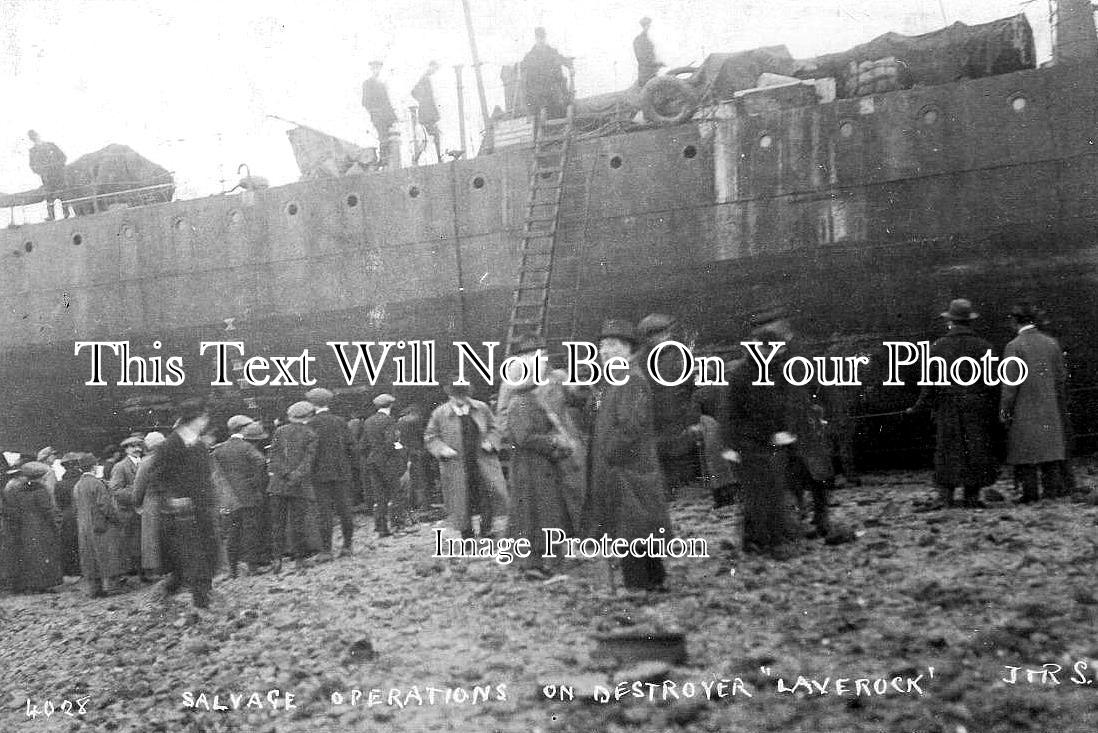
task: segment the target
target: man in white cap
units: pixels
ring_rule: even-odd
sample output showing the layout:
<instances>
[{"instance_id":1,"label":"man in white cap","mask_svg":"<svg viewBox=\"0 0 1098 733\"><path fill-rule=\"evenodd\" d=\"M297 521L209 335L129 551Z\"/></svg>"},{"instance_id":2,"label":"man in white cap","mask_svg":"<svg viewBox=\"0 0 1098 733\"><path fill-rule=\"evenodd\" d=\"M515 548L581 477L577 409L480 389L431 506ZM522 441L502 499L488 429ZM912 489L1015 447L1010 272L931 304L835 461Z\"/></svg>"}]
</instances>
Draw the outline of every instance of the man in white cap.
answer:
<instances>
[{"instance_id":1,"label":"man in white cap","mask_svg":"<svg viewBox=\"0 0 1098 733\"><path fill-rule=\"evenodd\" d=\"M306 568L308 501L316 500L312 477L317 445L316 432L306 424L316 408L309 402L301 400L287 408L288 423L281 426L274 433L270 453L270 480L268 489L271 499L273 572L281 571L281 557L285 545L286 531L289 524L291 549L298 571Z\"/></svg>"},{"instance_id":2,"label":"man in white cap","mask_svg":"<svg viewBox=\"0 0 1098 733\"><path fill-rule=\"evenodd\" d=\"M120 526L120 558L124 572L136 572L143 579L141 569L141 519L136 510L133 490L138 468L145 450L145 444L141 437L131 436L122 441L121 445L125 456L113 466L107 483L118 508L118 519Z\"/></svg>"},{"instance_id":3,"label":"man in white cap","mask_svg":"<svg viewBox=\"0 0 1098 733\"><path fill-rule=\"evenodd\" d=\"M315 431L318 439L313 478L317 501L319 531L322 550L317 559L320 563L332 559L333 513L339 515L342 540L340 557L352 555L353 523L350 499L352 491L355 461L354 445L345 419L331 412L329 407L335 395L329 390L319 387L308 391L304 397L315 407L315 413L308 423Z\"/></svg>"},{"instance_id":4,"label":"man in white cap","mask_svg":"<svg viewBox=\"0 0 1098 733\"><path fill-rule=\"evenodd\" d=\"M374 398L373 403L378 411L364 421L360 443L360 451L365 457L366 478L370 483L376 501L375 516L375 529L379 537L387 537L392 535L388 524L389 502L398 496L400 470L402 466L396 421L391 415L391 408L396 399L387 392Z\"/></svg>"}]
</instances>

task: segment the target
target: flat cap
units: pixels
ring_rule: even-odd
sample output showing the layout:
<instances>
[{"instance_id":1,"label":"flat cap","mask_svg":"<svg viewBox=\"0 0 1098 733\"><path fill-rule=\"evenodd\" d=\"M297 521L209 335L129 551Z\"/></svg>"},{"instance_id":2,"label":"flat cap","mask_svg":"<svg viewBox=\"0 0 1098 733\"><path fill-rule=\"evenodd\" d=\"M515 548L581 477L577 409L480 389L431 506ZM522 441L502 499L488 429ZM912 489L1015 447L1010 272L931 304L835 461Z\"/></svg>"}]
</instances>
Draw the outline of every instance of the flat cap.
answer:
<instances>
[{"instance_id":1,"label":"flat cap","mask_svg":"<svg viewBox=\"0 0 1098 733\"><path fill-rule=\"evenodd\" d=\"M240 435L246 440L263 440L269 437L261 423L257 422L253 422L243 427Z\"/></svg>"},{"instance_id":2,"label":"flat cap","mask_svg":"<svg viewBox=\"0 0 1098 733\"><path fill-rule=\"evenodd\" d=\"M319 407L325 407L330 405L335 396L333 392L324 388L318 387L310 390L305 394L306 400Z\"/></svg>"},{"instance_id":3,"label":"flat cap","mask_svg":"<svg viewBox=\"0 0 1098 733\"><path fill-rule=\"evenodd\" d=\"M166 441L166 436L162 433L158 431L153 431L145 435L144 440L146 448L151 451L161 444Z\"/></svg>"},{"instance_id":4,"label":"flat cap","mask_svg":"<svg viewBox=\"0 0 1098 733\"><path fill-rule=\"evenodd\" d=\"M145 448L145 442L143 438L135 436L130 436L123 440L120 445L124 449L131 446L137 445Z\"/></svg>"},{"instance_id":5,"label":"flat cap","mask_svg":"<svg viewBox=\"0 0 1098 733\"><path fill-rule=\"evenodd\" d=\"M629 321L621 319L611 319L604 322L599 332L598 339L613 338L625 341L634 345L637 343L637 338L636 331L633 326Z\"/></svg>"},{"instance_id":6,"label":"flat cap","mask_svg":"<svg viewBox=\"0 0 1098 733\"><path fill-rule=\"evenodd\" d=\"M233 416L228 419L227 424L228 429L234 432L255 421L254 419L245 415L238 414Z\"/></svg>"},{"instance_id":7,"label":"flat cap","mask_svg":"<svg viewBox=\"0 0 1098 733\"><path fill-rule=\"evenodd\" d=\"M372 402L376 407L386 407L393 404L397 399L390 394L384 393L375 397Z\"/></svg>"},{"instance_id":8,"label":"flat cap","mask_svg":"<svg viewBox=\"0 0 1098 733\"><path fill-rule=\"evenodd\" d=\"M654 313L645 317L638 323L636 331L638 336L642 339L646 339L656 334L671 328L677 323L677 319L673 316L659 313Z\"/></svg>"},{"instance_id":9,"label":"flat cap","mask_svg":"<svg viewBox=\"0 0 1098 733\"><path fill-rule=\"evenodd\" d=\"M79 461L81 454L77 452L70 451L66 453L60 458L60 462L64 465L69 464L75 464Z\"/></svg>"},{"instance_id":10,"label":"flat cap","mask_svg":"<svg viewBox=\"0 0 1098 733\"><path fill-rule=\"evenodd\" d=\"M40 478L51 471L50 466L38 461L31 461L20 465L19 470L20 474L32 479Z\"/></svg>"},{"instance_id":11,"label":"flat cap","mask_svg":"<svg viewBox=\"0 0 1098 733\"><path fill-rule=\"evenodd\" d=\"M56 450L52 446L48 446L43 448L38 452L36 457L37 461L42 462L46 461L50 455L56 454Z\"/></svg>"},{"instance_id":12,"label":"flat cap","mask_svg":"<svg viewBox=\"0 0 1098 733\"><path fill-rule=\"evenodd\" d=\"M305 401L299 401L294 403L287 408L287 417L291 419L306 419L315 413L315 407L311 402Z\"/></svg>"}]
</instances>

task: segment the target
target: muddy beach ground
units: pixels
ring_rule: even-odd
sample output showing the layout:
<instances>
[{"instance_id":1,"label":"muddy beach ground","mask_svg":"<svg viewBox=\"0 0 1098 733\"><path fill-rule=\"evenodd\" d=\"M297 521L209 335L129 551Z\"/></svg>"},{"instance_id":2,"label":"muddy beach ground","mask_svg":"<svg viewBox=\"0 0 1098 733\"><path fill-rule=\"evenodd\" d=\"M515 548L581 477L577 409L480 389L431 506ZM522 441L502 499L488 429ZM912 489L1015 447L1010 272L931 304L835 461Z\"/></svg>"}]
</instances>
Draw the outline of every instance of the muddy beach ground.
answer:
<instances>
[{"instance_id":1,"label":"muddy beach ground","mask_svg":"<svg viewBox=\"0 0 1098 733\"><path fill-rule=\"evenodd\" d=\"M148 587L90 602L71 581L57 593L0 597L0 730L191 731L835 731L1006 732L1098 730L1098 616L1096 506L1081 501L1022 506L997 502L982 510L916 511L931 492L926 473L871 474L863 486L834 493L834 517L858 532L856 542L831 546L814 541L803 555L780 563L739 554L736 509L712 510L701 490L686 490L675 502L673 515L678 533L707 538L711 558L670 561L669 594L634 594L609 589L605 562L576 562L565 581L544 587L488 560L433 560L430 525L383 542L361 528L356 555L297 574L218 580L210 609L195 613L186 594L164 602L149 599ZM688 662L669 668L625 669L595 657L593 635L614 628L676 628L686 633ZM592 685L608 688L639 677L661 683L618 701L595 702ZM27 718L27 698L43 712L47 701L86 699L84 715ZM1025 684L1025 669L1048 663L1063 666L1055 684ZM541 691L547 683L574 684L575 700L552 702ZM1018 684L1007 684L1008 665L1023 668ZM1094 484L1093 464L1078 471L1083 484ZM210 711L215 693L228 711Z\"/></svg>"}]
</instances>

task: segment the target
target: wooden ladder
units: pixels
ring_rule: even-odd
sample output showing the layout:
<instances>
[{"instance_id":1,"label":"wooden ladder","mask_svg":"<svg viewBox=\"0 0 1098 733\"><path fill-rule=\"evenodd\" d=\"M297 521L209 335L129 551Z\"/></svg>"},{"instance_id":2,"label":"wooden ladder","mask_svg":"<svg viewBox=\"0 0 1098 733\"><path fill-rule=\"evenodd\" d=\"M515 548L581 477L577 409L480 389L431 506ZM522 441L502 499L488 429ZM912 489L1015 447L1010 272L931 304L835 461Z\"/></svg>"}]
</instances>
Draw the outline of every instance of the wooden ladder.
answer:
<instances>
[{"instance_id":1,"label":"wooden ladder","mask_svg":"<svg viewBox=\"0 0 1098 733\"><path fill-rule=\"evenodd\" d=\"M550 120L542 110L534 142L527 208L522 234L522 252L517 285L514 291L504 353L509 355L520 341L529 336L546 337L549 330L550 295L558 234L562 193L572 131L573 109L569 106L565 118ZM571 324L572 313L558 320Z\"/></svg>"}]
</instances>

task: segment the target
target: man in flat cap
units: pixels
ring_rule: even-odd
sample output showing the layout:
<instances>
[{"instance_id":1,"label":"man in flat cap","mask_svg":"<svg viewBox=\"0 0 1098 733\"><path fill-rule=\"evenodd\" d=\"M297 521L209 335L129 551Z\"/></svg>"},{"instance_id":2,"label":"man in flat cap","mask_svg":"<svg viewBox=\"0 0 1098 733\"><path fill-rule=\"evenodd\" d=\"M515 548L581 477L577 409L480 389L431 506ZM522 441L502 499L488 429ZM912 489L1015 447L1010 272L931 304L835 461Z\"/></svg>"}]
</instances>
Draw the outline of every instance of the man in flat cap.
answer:
<instances>
[{"instance_id":1,"label":"man in flat cap","mask_svg":"<svg viewBox=\"0 0 1098 733\"><path fill-rule=\"evenodd\" d=\"M369 62L370 76L362 85L362 106L367 110L377 134L379 145L379 161L382 166L388 167L391 153L389 139L391 131L397 120L396 114L391 103L386 84L381 80L381 74L384 64L379 59Z\"/></svg>"},{"instance_id":2,"label":"man in flat cap","mask_svg":"<svg viewBox=\"0 0 1098 733\"><path fill-rule=\"evenodd\" d=\"M653 424L656 432L659 458L670 490L691 483L697 476L697 464L700 411L693 397L694 383L692 378L677 386L667 386L657 383L647 365L651 353L662 343L677 339L677 319L670 315L654 313L641 320L636 329L641 345L636 358L641 371L650 386L653 412ZM679 348L664 348L658 356L658 370L664 380L673 381L685 370L690 373L693 365L685 363Z\"/></svg>"},{"instance_id":3,"label":"man in flat cap","mask_svg":"<svg viewBox=\"0 0 1098 733\"><path fill-rule=\"evenodd\" d=\"M649 35L649 31L652 21L650 17L644 17L639 21L642 31L633 41L633 46L638 68L637 88L643 88L646 83L657 74L659 70L664 64L658 58L654 44Z\"/></svg>"},{"instance_id":4,"label":"man in flat cap","mask_svg":"<svg viewBox=\"0 0 1098 733\"><path fill-rule=\"evenodd\" d=\"M264 506L264 498L268 479L266 459L255 447L244 438L244 429L255 422L251 417L236 414L226 422L230 432L229 439L215 446L212 451L213 458L226 482L231 488L237 503L229 516L227 551L230 576L237 577L239 561L244 560L248 573L259 574L262 554L260 526L260 515Z\"/></svg>"},{"instance_id":5,"label":"man in flat cap","mask_svg":"<svg viewBox=\"0 0 1098 733\"><path fill-rule=\"evenodd\" d=\"M352 555L353 525L351 499L355 469L355 448L345 418L330 412L330 406L335 394L324 388L318 387L308 391L305 397L316 409L308 424L317 433L317 455L314 467L314 488L317 498L319 532L322 546L316 561L323 562L331 560L332 554L333 513L338 515L341 529L342 545L339 556Z\"/></svg>"},{"instance_id":6,"label":"man in flat cap","mask_svg":"<svg viewBox=\"0 0 1098 733\"><path fill-rule=\"evenodd\" d=\"M121 447L124 452L124 457L114 465L108 480L108 486L116 502L120 527L120 549L123 571L127 573L136 572L143 581L144 579L141 563L141 519L136 510L134 491L133 490L137 471L145 451L145 444L141 437L131 436L121 442Z\"/></svg>"},{"instance_id":7,"label":"man in flat cap","mask_svg":"<svg viewBox=\"0 0 1098 733\"><path fill-rule=\"evenodd\" d=\"M395 419L390 415L395 398L386 392L374 398L373 404L378 410L363 422L359 450L364 457L367 479L370 483L376 503L375 512L375 529L379 537L390 537L391 533L388 520L391 501L399 498L399 478L402 472L402 458Z\"/></svg>"},{"instance_id":8,"label":"man in flat cap","mask_svg":"<svg viewBox=\"0 0 1098 733\"><path fill-rule=\"evenodd\" d=\"M273 436L270 455L268 492L271 498L271 532L273 562L272 569L274 573L280 572L282 564L281 558L286 545L286 535L289 530L291 556L295 559L296 570L307 568L308 538L308 502L315 500L313 470L317 449L317 435L307 423L314 413L315 407L309 401L298 401L287 409L287 423L278 427Z\"/></svg>"},{"instance_id":9,"label":"man in flat cap","mask_svg":"<svg viewBox=\"0 0 1098 733\"><path fill-rule=\"evenodd\" d=\"M980 490L994 483L998 473L992 439L995 416L994 390L979 380L970 386L955 384L923 387L918 402L907 411L929 410L933 413L936 425L935 476L943 508L953 506L954 491L960 484L964 489L964 507L981 507ZM951 301L948 310L940 314L946 323L947 334L931 346L930 355L944 358L948 370L956 360L965 357L978 361L992 350L991 344L976 335L971 324L979 317L968 299L959 298Z\"/></svg>"},{"instance_id":10,"label":"man in flat cap","mask_svg":"<svg viewBox=\"0 0 1098 733\"><path fill-rule=\"evenodd\" d=\"M111 593L115 587L115 579L121 572L118 554L118 539L119 535L116 505L105 482L95 475L96 457L89 453L81 453L78 459L78 465L81 475L73 489L73 496L77 525L80 567L87 595L94 598Z\"/></svg>"},{"instance_id":11,"label":"man in flat cap","mask_svg":"<svg viewBox=\"0 0 1098 733\"><path fill-rule=\"evenodd\" d=\"M1037 329L1037 308L1030 303L1017 303L1009 316L1018 335L1004 348L1003 358L1015 357L1022 360L1028 368L1028 376L1021 384L1011 386L1003 382L1000 404L1000 419L1009 430L1007 463L1014 465L1015 476L1022 489L1021 504L1039 501L1038 471L1045 498L1057 498L1065 495L1062 466L1066 453L1065 418L1066 372L1059 342ZM1013 382L1019 377L1016 369L1008 372Z\"/></svg>"}]
</instances>

